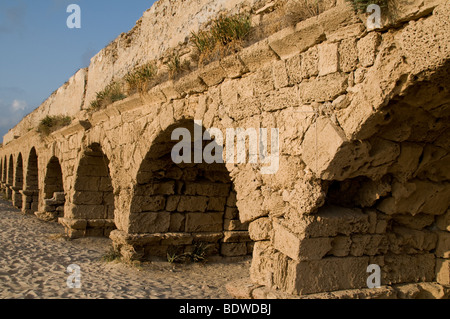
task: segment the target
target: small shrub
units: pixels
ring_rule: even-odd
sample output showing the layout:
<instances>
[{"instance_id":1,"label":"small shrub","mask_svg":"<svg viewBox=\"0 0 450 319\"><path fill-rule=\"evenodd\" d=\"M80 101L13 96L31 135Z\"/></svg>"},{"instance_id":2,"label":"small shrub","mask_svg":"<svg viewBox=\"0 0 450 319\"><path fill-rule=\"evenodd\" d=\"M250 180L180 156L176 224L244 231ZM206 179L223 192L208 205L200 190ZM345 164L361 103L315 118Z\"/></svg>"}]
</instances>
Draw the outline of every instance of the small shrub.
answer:
<instances>
[{"instance_id":1,"label":"small shrub","mask_svg":"<svg viewBox=\"0 0 450 319\"><path fill-rule=\"evenodd\" d=\"M53 132L63 127L67 126L71 124L72 120L70 117L61 115L59 116L47 116L43 119L41 121L38 127L38 132L46 136L47 136Z\"/></svg>"},{"instance_id":2,"label":"small shrub","mask_svg":"<svg viewBox=\"0 0 450 319\"><path fill-rule=\"evenodd\" d=\"M113 248L111 248L106 254L102 256L102 260L105 262L109 262L118 261L121 259L121 255Z\"/></svg>"},{"instance_id":3,"label":"small shrub","mask_svg":"<svg viewBox=\"0 0 450 319\"><path fill-rule=\"evenodd\" d=\"M144 65L136 68L125 76L125 81L127 82L129 91L127 93L132 94L137 92L141 93L148 89L151 83L155 78L157 74L157 66L153 63L148 63Z\"/></svg>"},{"instance_id":4,"label":"small shrub","mask_svg":"<svg viewBox=\"0 0 450 319\"><path fill-rule=\"evenodd\" d=\"M95 111L105 107L110 104L117 101L122 100L127 97L126 96L122 91L120 84L117 82L112 82L102 91L97 93L96 95L96 99L90 103L90 109Z\"/></svg>"},{"instance_id":5,"label":"small shrub","mask_svg":"<svg viewBox=\"0 0 450 319\"><path fill-rule=\"evenodd\" d=\"M286 13L287 17L291 24L299 22L318 15L325 11L325 4L323 0L298 0L292 1L287 3Z\"/></svg>"},{"instance_id":6,"label":"small shrub","mask_svg":"<svg viewBox=\"0 0 450 319\"><path fill-rule=\"evenodd\" d=\"M179 55L175 54L173 55L172 55L167 63L167 65L169 72L169 78L173 79L173 78L182 73L190 70L190 62L187 60L181 62Z\"/></svg>"},{"instance_id":7,"label":"small shrub","mask_svg":"<svg viewBox=\"0 0 450 319\"><path fill-rule=\"evenodd\" d=\"M388 1L390 0L346 0L350 2L355 10L356 11L362 13L366 12L367 7L372 4L374 4L378 5L382 8L384 8L388 7Z\"/></svg>"},{"instance_id":8,"label":"small shrub","mask_svg":"<svg viewBox=\"0 0 450 319\"><path fill-rule=\"evenodd\" d=\"M199 52L200 63L201 61L211 58L224 56L239 49L250 33L251 29L251 21L249 15L240 15L230 16L232 17L222 16L210 22L211 26L208 30L200 31L198 33L192 32L191 41Z\"/></svg>"},{"instance_id":9,"label":"small shrub","mask_svg":"<svg viewBox=\"0 0 450 319\"><path fill-rule=\"evenodd\" d=\"M194 243L193 251L191 252L187 252L180 254L176 253L178 252L167 253L167 261L172 264L173 263L185 263L192 262L197 263L202 262L206 262L206 254L207 250L210 246L209 244L198 242L199 243Z\"/></svg>"}]
</instances>

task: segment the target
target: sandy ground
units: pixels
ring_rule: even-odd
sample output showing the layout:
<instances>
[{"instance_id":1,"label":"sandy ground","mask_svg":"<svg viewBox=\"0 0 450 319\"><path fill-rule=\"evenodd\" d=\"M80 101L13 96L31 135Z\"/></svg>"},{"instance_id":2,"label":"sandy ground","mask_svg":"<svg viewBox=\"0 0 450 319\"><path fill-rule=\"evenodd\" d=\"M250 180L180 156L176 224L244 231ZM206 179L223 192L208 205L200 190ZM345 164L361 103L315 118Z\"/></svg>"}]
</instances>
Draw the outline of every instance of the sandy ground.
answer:
<instances>
[{"instance_id":1,"label":"sandy ground","mask_svg":"<svg viewBox=\"0 0 450 319\"><path fill-rule=\"evenodd\" d=\"M56 223L45 223L32 216L24 216L8 202L0 199L0 299L28 299L32 298L47 299L61 298L66 299L177 299L181 298L192 299L216 299L231 298L224 287L227 282L249 277L250 259L235 262L211 261L205 264L182 264L172 265L166 262L158 261L136 265L131 265L118 262L105 262L102 257L111 249L111 240L104 238L91 238L68 240L63 236L64 230L62 226ZM81 271L81 289L68 288L67 280L70 275L67 271L67 267L72 264L77 264Z\"/></svg>"}]
</instances>

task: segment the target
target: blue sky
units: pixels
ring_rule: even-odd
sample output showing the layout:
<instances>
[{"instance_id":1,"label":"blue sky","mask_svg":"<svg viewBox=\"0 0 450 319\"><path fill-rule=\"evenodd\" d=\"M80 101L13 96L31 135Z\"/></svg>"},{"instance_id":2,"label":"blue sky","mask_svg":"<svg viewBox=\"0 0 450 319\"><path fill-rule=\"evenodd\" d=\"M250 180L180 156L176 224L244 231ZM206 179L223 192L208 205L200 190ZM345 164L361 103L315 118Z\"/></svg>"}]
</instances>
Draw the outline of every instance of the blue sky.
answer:
<instances>
[{"instance_id":1,"label":"blue sky","mask_svg":"<svg viewBox=\"0 0 450 319\"><path fill-rule=\"evenodd\" d=\"M143 14L156 1L150 0L0 0L0 139L26 115L36 108L71 77L78 69L89 66L89 59L123 32L129 31ZM71 13L67 13L67 7L71 4L78 4L81 9L81 29L68 29L66 22Z\"/></svg>"}]
</instances>

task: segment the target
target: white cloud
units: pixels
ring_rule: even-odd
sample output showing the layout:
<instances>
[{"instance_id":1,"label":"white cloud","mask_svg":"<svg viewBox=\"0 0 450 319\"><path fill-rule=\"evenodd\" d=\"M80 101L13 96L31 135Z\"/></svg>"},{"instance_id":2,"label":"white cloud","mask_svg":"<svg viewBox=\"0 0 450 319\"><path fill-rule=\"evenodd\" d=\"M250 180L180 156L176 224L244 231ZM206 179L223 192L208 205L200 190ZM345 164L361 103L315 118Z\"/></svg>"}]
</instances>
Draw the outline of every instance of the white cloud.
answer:
<instances>
[{"instance_id":1,"label":"white cloud","mask_svg":"<svg viewBox=\"0 0 450 319\"><path fill-rule=\"evenodd\" d=\"M14 111L24 111L27 106L27 105L26 101L18 100L17 99L13 101L11 106Z\"/></svg>"}]
</instances>

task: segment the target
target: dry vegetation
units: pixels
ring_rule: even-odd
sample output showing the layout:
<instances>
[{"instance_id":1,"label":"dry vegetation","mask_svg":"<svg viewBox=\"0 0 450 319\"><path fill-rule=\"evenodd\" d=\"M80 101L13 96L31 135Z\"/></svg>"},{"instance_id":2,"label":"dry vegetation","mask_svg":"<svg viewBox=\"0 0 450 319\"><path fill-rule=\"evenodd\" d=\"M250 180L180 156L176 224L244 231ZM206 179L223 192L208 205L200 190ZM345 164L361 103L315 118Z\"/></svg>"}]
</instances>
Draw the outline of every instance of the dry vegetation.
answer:
<instances>
[{"instance_id":1,"label":"dry vegetation","mask_svg":"<svg viewBox=\"0 0 450 319\"><path fill-rule=\"evenodd\" d=\"M71 117L60 115L56 116L47 116L43 119L41 121L38 127L38 132L45 136L47 136L53 132L66 126L70 125L72 121Z\"/></svg>"}]
</instances>

